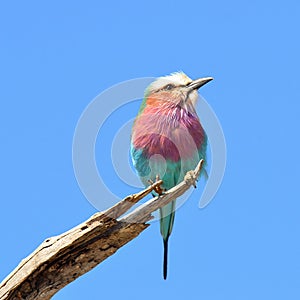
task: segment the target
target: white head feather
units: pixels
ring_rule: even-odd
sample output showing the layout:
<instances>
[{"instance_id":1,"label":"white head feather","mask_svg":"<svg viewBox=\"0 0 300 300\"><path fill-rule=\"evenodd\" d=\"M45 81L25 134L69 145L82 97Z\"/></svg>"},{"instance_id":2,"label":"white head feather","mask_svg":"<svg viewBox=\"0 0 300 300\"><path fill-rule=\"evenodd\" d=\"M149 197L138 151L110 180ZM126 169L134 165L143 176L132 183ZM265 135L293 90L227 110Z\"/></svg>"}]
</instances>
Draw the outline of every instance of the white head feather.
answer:
<instances>
[{"instance_id":1,"label":"white head feather","mask_svg":"<svg viewBox=\"0 0 300 300\"><path fill-rule=\"evenodd\" d=\"M168 85L171 84L179 88L175 88L172 92L172 93L175 97L176 94L176 98L182 106L186 108L186 104L187 106L188 102L195 106L196 103L198 98L198 94L197 90L191 91L188 94L188 100L190 101L185 101L187 100L187 91L186 86L192 82L193 80L186 75L185 73L181 72L176 72L174 73L170 73L172 74L166 76L160 77L152 83L150 85L147 89L145 93L145 96L150 95L148 94L156 93L164 88Z\"/></svg>"},{"instance_id":2,"label":"white head feather","mask_svg":"<svg viewBox=\"0 0 300 300\"><path fill-rule=\"evenodd\" d=\"M182 72L174 72L169 75L161 77L160 77L152 83L151 84L149 87L149 92L158 90L162 88L168 84L174 84L175 86L179 86L186 85L192 82L192 78L191 80L187 75Z\"/></svg>"}]
</instances>

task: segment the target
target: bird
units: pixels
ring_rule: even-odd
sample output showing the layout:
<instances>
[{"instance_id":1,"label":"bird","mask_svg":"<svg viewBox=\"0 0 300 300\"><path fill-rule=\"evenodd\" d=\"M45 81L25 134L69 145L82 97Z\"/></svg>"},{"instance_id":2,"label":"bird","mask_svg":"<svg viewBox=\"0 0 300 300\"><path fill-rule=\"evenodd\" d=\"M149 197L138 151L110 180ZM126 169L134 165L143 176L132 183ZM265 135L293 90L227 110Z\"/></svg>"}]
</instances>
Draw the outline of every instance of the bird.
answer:
<instances>
[{"instance_id":1,"label":"bird","mask_svg":"<svg viewBox=\"0 0 300 300\"><path fill-rule=\"evenodd\" d=\"M132 127L130 151L133 165L145 188L158 179L162 179L161 191L153 192L153 196L157 196L170 189L183 180L186 172L194 169L202 158L206 162L207 137L196 111L196 105L198 97L198 89L213 79L212 77L205 77L194 80L190 79L184 72L176 72L169 75L156 78L145 90L144 97ZM175 215L176 203L176 199L170 203L159 209L160 221L160 231L163 241L163 278L167 279L168 251L168 243L173 227ZM204 167L202 172L206 172Z\"/></svg>"}]
</instances>

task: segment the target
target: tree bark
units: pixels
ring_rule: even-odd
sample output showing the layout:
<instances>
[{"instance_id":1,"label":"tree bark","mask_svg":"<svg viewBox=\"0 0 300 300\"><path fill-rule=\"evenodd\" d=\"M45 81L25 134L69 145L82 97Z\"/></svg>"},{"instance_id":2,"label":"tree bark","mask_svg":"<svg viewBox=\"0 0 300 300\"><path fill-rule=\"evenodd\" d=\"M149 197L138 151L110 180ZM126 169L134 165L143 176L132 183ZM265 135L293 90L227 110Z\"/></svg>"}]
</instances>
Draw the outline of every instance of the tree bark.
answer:
<instances>
[{"instance_id":1,"label":"tree bark","mask_svg":"<svg viewBox=\"0 0 300 300\"><path fill-rule=\"evenodd\" d=\"M162 182L161 180L156 182L138 194L128 196L114 206L105 211L97 213L84 222L64 233L47 239L31 254L20 262L16 269L5 278L0 285L0 300L22 299L33 300L42 300L50 299L55 293L80 276L89 271L113 254L124 245L136 237L150 225L146 223L152 218L152 213L160 207L164 206L184 193L191 185L195 186L195 182L199 175L203 161L201 160L195 170L188 172L183 182L182 182L162 195L148 201L140 206L132 212L122 217L132 206L152 191L158 188Z\"/></svg>"}]
</instances>

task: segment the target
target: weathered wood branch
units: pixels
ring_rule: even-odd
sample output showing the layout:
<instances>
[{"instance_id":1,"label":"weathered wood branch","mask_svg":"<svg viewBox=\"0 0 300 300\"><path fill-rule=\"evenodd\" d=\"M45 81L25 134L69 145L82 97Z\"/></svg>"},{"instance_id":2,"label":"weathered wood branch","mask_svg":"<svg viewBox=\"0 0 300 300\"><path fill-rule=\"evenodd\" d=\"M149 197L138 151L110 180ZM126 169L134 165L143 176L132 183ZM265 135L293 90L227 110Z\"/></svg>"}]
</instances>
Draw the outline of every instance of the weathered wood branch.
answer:
<instances>
[{"instance_id":1,"label":"weathered wood branch","mask_svg":"<svg viewBox=\"0 0 300 300\"><path fill-rule=\"evenodd\" d=\"M152 218L152 213L181 195L188 190L191 185L195 185L195 182L200 173L203 161L201 160L195 170L188 172L183 182L182 182L161 196L152 199L143 204L130 213L121 218L130 208L162 183L161 179L139 193L128 196L112 207L105 211L97 213L84 222L64 233L47 239L31 254L20 262L13 272L4 279L0 285L0 300L22 299L33 300L31 299L42 300L50 299L55 293L80 276L89 271L115 252L124 245L136 237L150 225L146 223Z\"/></svg>"}]
</instances>

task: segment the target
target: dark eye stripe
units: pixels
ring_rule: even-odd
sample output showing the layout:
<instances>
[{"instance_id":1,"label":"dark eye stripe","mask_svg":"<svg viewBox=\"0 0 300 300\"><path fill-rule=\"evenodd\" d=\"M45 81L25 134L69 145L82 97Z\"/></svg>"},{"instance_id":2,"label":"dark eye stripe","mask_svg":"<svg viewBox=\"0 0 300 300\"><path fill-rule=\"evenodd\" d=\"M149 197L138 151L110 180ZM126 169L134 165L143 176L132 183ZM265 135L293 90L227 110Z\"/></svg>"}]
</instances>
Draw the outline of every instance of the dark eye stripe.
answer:
<instances>
[{"instance_id":1,"label":"dark eye stripe","mask_svg":"<svg viewBox=\"0 0 300 300\"><path fill-rule=\"evenodd\" d=\"M168 84L163 87L153 91L153 93L161 92L162 91L171 90L175 88L187 86L185 85L177 85L169 83L170 84Z\"/></svg>"},{"instance_id":2,"label":"dark eye stripe","mask_svg":"<svg viewBox=\"0 0 300 300\"><path fill-rule=\"evenodd\" d=\"M167 85L162 89L166 90L170 90L174 88L176 86L173 84L169 84Z\"/></svg>"}]
</instances>

